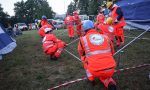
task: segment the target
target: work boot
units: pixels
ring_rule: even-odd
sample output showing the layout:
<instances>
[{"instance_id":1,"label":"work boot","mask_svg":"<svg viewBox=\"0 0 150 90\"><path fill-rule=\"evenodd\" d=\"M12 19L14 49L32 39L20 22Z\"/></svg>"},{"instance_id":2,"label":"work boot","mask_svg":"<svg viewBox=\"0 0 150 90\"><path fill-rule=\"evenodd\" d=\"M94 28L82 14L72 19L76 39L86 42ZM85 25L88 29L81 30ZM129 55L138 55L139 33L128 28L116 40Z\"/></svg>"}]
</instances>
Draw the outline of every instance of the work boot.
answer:
<instances>
[{"instance_id":1,"label":"work boot","mask_svg":"<svg viewBox=\"0 0 150 90\"><path fill-rule=\"evenodd\" d=\"M57 57L53 56L51 56L50 59L53 60L57 60Z\"/></svg>"},{"instance_id":2,"label":"work boot","mask_svg":"<svg viewBox=\"0 0 150 90\"><path fill-rule=\"evenodd\" d=\"M116 85L111 82L110 82L108 86L108 90L117 90Z\"/></svg>"},{"instance_id":3,"label":"work boot","mask_svg":"<svg viewBox=\"0 0 150 90\"><path fill-rule=\"evenodd\" d=\"M85 90L94 90L94 86L96 85L95 81L86 80L87 85L87 89Z\"/></svg>"}]
</instances>

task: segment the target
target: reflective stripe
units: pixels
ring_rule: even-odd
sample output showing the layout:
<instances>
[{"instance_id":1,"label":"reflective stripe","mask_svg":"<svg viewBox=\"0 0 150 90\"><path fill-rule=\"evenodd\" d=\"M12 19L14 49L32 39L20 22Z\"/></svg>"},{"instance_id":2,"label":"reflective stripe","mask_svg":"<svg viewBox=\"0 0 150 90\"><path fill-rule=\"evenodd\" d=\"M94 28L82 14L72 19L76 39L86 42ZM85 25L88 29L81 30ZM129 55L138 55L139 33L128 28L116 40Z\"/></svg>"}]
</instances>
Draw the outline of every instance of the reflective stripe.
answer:
<instances>
[{"instance_id":1,"label":"reflective stripe","mask_svg":"<svg viewBox=\"0 0 150 90\"><path fill-rule=\"evenodd\" d=\"M84 44L86 51L86 56L88 57L93 55L100 54L111 53L110 45L108 45L108 49L102 50L98 50L91 52L90 51L86 37L85 35L82 39L83 39ZM105 38L107 39L106 36ZM107 41L108 43L108 40Z\"/></svg>"},{"instance_id":2,"label":"reflective stripe","mask_svg":"<svg viewBox=\"0 0 150 90\"><path fill-rule=\"evenodd\" d=\"M83 40L87 53L90 52L88 44L86 37L85 35L83 38Z\"/></svg>"},{"instance_id":3,"label":"reflective stripe","mask_svg":"<svg viewBox=\"0 0 150 90\"><path fill-rule=\"evenodd\" d=\"M109 49L105 49L107 50L98 50L91 52L90 52L86 54L87 57L92 56L98 54L112 53L111 52L111 50Z\"/></svg>"},{"instance_id":4,"label":"reflective stripe","mask_svg":"<svg viewBox=\"0 0 150 90\"><path fill-rule=\"evenodd\" d=\"M59 48L57 51L57 53L61 53L59 52L63 51L63 48Z\"/></svg>"},{"instance_id":5,"label":"reflective stripe","mask_svg":"<svg viewBox=\"0 0 150 90\"><path fill-rule=\"evenodd\" d=\"M44 48L47 49L53 46L54 45L49 45Z\"/></svg>"},{"instance_id":6,"label":"reflective stripe","mask_svg":"<svg viewBox=\"0 0 150 90\"><path fill-rule=\"evenodd\" d=\"M53 41L46 41L43 43L53 44Z\"/></svg>"},{"instance_id":7,"label":"reflective stripe","mask_svg":"<svg viewBox=\"0 0 150 90\"><path fill-rule=\"evenodd\" d=\"M87 69L86 72L87 77L89 77L93 76Z\"/></svg>"}]
</instances>

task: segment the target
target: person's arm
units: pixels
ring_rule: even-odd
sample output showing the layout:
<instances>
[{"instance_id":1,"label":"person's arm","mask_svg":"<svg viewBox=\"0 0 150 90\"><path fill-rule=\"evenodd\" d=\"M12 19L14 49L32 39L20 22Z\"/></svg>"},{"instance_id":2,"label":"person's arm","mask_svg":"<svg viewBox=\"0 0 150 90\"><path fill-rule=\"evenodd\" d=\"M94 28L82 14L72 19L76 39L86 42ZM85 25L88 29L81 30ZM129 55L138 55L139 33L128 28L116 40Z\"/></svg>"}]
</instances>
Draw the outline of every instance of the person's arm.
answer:
<instances>
[{"instance_id":1,"label":"person's arm","mask_svg":"<svg viewBox=\"0 0 150 90\"><path fill-rule=\"evenodd\" d=\"M120 7L118 7L116 11L116 12L118 15L117 19L118 21L121 20L122 16L123 18L123 13Z\"/></svg>"},{"instance_id":2,"label":"person's arm","mask_svg":"<svg viewBox=\"0 0 150 90\"><path fill-rule=\"evenodd\" d=\"M112 55L114 55L115 52L113 43L110 39L110 46Z\"/></svg>"},{"instance_id":3,"label":"person's arm","mask_svg":"<svg viewBox=\"0 0 150 90\"><path fill-rule=\"evenodd\" d=\"M82 62L85 62L85 52L81 43L81 41L79 41L78 46L78 52L81 57Z\"/></svg>"}]
</instances>

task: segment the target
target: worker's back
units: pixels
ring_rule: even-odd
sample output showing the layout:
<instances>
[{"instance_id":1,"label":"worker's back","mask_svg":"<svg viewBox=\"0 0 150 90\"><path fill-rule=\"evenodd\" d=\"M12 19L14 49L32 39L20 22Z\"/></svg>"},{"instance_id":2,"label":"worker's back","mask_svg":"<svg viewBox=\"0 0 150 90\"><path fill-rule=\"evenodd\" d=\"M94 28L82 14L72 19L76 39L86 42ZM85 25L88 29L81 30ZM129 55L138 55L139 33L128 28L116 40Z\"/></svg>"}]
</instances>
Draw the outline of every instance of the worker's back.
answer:
<instances>
[{"instance_id":1,"label":"worker's back","mask_svg":"<svg viewBox=\"0 0 150 90\"><path fill-rule=\"evenodd\" d=\"M94 29L90 30L89 30L84 37L81 37L80 40L83 48L85 52L86 57L85 60L86 61L88 62L88 65L87 65L89 69L89 70L96 71L97 71L109 68L115 67L115 65L116 65L112 55L112 48L110 44L110 39L105 35L103 35L98 32Z\"/></svg>"}]
</instances>

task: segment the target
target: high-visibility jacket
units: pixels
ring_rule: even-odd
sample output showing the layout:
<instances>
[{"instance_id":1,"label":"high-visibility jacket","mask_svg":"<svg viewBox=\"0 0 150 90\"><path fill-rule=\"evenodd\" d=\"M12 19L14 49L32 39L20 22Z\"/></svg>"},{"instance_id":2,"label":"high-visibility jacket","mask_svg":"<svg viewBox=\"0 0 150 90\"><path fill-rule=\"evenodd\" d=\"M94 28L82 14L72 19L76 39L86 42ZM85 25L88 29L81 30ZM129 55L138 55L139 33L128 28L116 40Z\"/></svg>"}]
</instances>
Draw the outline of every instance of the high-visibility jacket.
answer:
<instances>
[{"instance_id":1,"label":"high-visibility jacket","mask_svg":"<svg viewBox=\"0 0 150 90\"><path fill-rule=\"evenodd\" d=\"M117 15L116 11L118 7L119 6L115 6L114 8L113 6L113 9L111 13L111 17L113 18L113 22L115 22L116 18L117 20L118 14ZM117 28L122 27L126 25L126 22L124 21L124 17L122 17L119 22L115 25L116 27Z\"/></svg>"},{"instance_id":2,"label":"high-visibility jacket","mask_svg":"<svg viewBox=\"0 0 150 90\"><path fill-rule=\"evenodd\" d=\"M102 14L98 14L96 20L97 18L98 23L104 23L105 16Z\"/></svg>"},{"instance_id":3,"label":"high-visibility jacket","mask_svg":"<svg viewBox=\"0 0 150 90\"><path fill-rule=\"evenodd\" d=\"M101 31L101 34L103 34L107 35L110 39L111 40L113 41L114 39L116 30L114 26L106 24L101 24L103 25L99 25L98 27Z\"/></svg>"},{"instance_id":4,"label":"high-visibility jacket","mask_svg":"<svg viewBox=\"0 0 150 90\"><path fill-rule=\"evenodd\" d=\"M74 17L69 15L65 18L65 24L68 25L74 25Z\"/></svg>"},{"instance_id":5,"label":"high-visibility jacket","mask_svg":"<svg viewBox=\"0 0 150 90\"><path fill-rule=\"evenodd\" d=\"M45 30L47 28L51 28L53 27L49 24L46 24L44 25L40 28L38 32L41 37L43 38L45 35L44 29Z\"/></svg>"},{"instance_id":6,"label":"high-visibility jacket","mask_svg":"<svg viewBox=\"0 0 150 90\"><path fill-rule=\"evenodd\" d=\"M96 18L97 22L96 20L94 27L95 26L97 29L99 24L104 24L104 22L105 16L102 14L98 14Z\"/></svg>"},{"instance_id":7,"label":"high-visibility jacket","mask_svg":"<svg viewBox=\"0 0 150 90\"><path fill-rule=\"evenodd\" d=\"M79 36L83 35L82 34L82 27L80 18L78 14L77 14L75 15L74 16L74 21L76 25L76 34Z\"/></svg>"},{"instance_id":8,"label":"high-visibility jacket","mask_svg":"<svg viewBox=\"0 0 150 90\"><path fill-rule=\"evenodd\" d=\"M110 40L106 35L103 35L98 32L94 29L92 29L87 32L85 36L81 37L80 36L80 41L78 45L78 51L83 61L87 63L87 67L85 67L89 70L93 71L97 71L106 69L110 68L114 68L116 65L115 61L113 57L114 51L114 49Z\"/></svg>"},{"instance_id":9,"label":"high-visibility jacket","mask_svg":"<svg viewBox=\"0 0 150 90\"><path fill-rule=\"evenodd\" d=\"M48 50L51 49L51 53L55 52L57 48L57 43L56 45L57 41L57 38L52 34L46 34L44 38L43 39L43 46L42 47L44 52L47 53Z\"/></svg>"},{"instance_id":10,"label":"high-visibility jacket","mask_svg":"<svg viewBox=\"0 0 150 90\"><path fill-rule=\"evenodd\" d=\"M44 36L42 43L43 41L43 43L42 47L44 52L49 55L57 53L59 53L60 49L62 49L64 48L65 44L66 43L60 40L56 37L55 36L54 34L48 33L50 34L46 34L45 37ZM61 51L62 51L63 50L61 50Z\"/></svg>"},{"instance_id":11,"label":"high-visibility jacket","mask_svg":"<svg viewBox=\"0 0 150 90\"><path fill-rule=\"evenodd\" d=\"M74 23L75 21L76 25L81 24L81 19L80 21L79 15L74 15L73 17L74 19Z\"/></svg>"}]
</instances>

